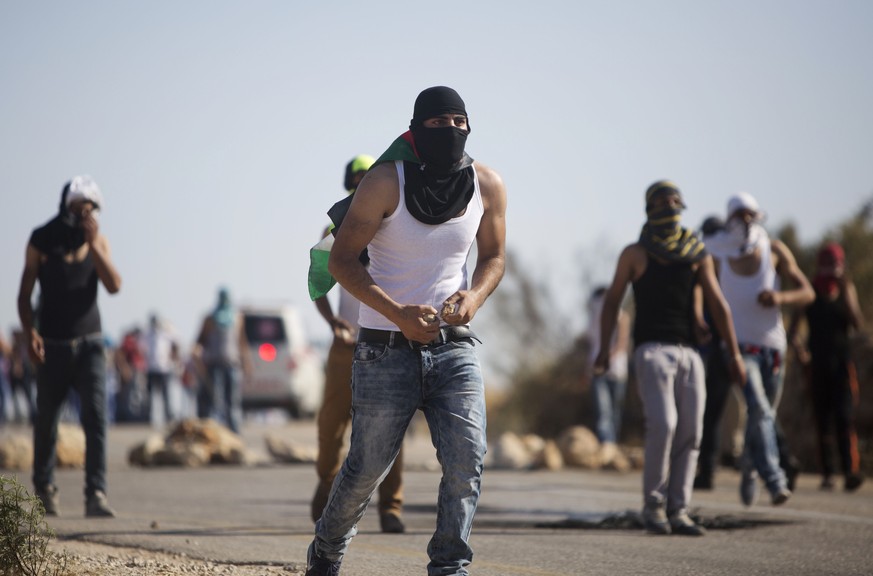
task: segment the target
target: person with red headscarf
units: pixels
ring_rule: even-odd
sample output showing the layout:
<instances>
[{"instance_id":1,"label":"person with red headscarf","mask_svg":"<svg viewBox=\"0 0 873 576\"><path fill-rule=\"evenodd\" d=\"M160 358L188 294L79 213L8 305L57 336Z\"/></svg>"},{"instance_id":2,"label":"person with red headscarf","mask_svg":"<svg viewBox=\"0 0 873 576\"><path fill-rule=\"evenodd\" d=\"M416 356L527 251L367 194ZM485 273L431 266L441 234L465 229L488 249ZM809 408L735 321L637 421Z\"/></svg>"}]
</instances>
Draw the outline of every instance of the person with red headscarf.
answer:
<instances>
[{"instance_id":1,"label":"person with red headscarf","mask_svg":"<svg viewBox=\"0 0 873 576\"><path fill-rule=\"evenodd\" d=\"M814 302L805 309L796 312L790 329L791 339L798 357L808 374L817 425L822 473L821 489L833 489L833 469L830 436L835 433L845 479L844 486L846 491L855 491L862 483L853 412L858 400L858 389L854 366L851 357L850 335L852 331L860 329L863 322L855 287L845 272L845 254L843 248L835 242L826 242L817 255L816 272L812 282L816 296ZM808 338L805 345L797 335L799 322L805 315L808 325Z\"/></svg>"}]
</instances>

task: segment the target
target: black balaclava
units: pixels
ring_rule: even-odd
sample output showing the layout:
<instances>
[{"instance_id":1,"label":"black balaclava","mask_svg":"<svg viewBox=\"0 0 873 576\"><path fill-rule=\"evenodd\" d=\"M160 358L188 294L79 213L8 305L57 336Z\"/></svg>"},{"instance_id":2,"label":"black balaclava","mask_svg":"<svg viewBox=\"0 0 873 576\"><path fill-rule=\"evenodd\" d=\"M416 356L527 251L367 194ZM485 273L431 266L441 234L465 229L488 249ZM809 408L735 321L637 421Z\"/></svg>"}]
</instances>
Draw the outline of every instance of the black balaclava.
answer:
<instances>
[{"instance_id":1,"label":"black balaclava","mask_svg":"<svg viewBox=\"0 0 873 576\"><path fill-rule=\"evenodd\" d=\"M85 243L84 230L81 228L79 218L67 208L66 202L70 189L71 183L67 182L62 191L59 211L58 215L43 226L33 231L30 241L39 251L45 254L55 254L62 255L76 250Z\"/></svg>"},{"instance_id":2,"label":"black balaclava","mask_svg":"<svg viewBox=\"0 0 873 576\"><path fill-rule=\"evenodd\" d=\"M459 114L467 116L464 102L455 90L441 85L423 90L417 98L414 107L414 112L410 127L418 154L424 164L436 173L449 173L463 159L466 140L470 130L469 123L466 130L455 127L433 128L425 128L422 123L430 118L446 114Z\"/></svg>"},{"instance_id":3,"label":"black balaclava","mask_svg":"<svg viewBox=\"0 0 873 576\"><path fill-rule=\"evenodd\" d=\"M435 86L422 91L415 101L414 112L410 125L416 152L422 163L405 162L405 172L406 184L404 190L407 208L416 219L426 224L441 224L455 217L465 209L473 195L474 183L473 160L464 151L469 128L465 130L456 127L434 128L424 127L423 122L428 119L445 114L461 114L467 116L464 102L455 90L444 86Z\"/></svg>"}]
</instances>

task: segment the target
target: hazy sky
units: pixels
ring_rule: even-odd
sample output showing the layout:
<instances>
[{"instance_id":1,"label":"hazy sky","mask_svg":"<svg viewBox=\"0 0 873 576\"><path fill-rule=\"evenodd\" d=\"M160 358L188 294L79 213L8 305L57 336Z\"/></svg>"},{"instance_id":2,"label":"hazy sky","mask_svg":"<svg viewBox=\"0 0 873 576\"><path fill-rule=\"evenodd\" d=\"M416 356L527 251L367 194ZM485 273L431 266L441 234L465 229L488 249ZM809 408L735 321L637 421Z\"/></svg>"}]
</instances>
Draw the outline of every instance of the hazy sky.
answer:
<instances>
[{"instance_id":1,"label":"hazy sky","mask_svg":"<svg viewBox=\"0 0 873 576\"><path fill-rule=\"evenodd\" d=\"M91 174L107 200L101 221L125 284L118 296L99 295L105 329L114 337L155 310L170 319L189 342L221 285L227 285L237 301L288 301L300 307L311 333L324 339L328 332L307 296L308 251L327 222L325 211L342 196L343 165L358 152L377 155L408 126L417 92L432 85L452 85L466 101L472 128L467 152L502 174L508 190L508 245L534 274L552 285L560 308L581 319L584 279L607 281L618 249L635 239L644 218L643 191L654 179L675 179L687 198L686 224L696 228L706 215L724 212L728 196L742 189L755 195L769 215L769 227L795 221L803 241L814 241L873 197L873 2L859 1L512 1L419 2L185 1L116 2L110 1L0 2L0 326L6 332L17 320L15 301L29 233L56 213L61 187L75 173ZM591 270L584 262L608 262Z\"/></svg>"}]
</instances>

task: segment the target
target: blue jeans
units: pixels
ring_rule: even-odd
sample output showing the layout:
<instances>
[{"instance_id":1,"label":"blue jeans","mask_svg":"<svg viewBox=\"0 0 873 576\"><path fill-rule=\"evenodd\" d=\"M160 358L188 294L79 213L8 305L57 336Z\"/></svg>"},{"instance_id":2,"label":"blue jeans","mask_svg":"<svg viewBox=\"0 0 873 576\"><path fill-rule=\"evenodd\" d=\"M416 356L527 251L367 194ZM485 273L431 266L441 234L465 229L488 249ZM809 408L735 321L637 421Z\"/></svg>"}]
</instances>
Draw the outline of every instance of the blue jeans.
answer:
<instances>
[{"instance_id":1,"label":"blue jeans","mask_svg":"<svg viewBox=\"0 0 873 576\"><path fill-rule=\"evenodd\" d=\"M609 374L603 374L592 378L591 386L596 412L596 418L595 431L599 441L603 443L616 443L620 435L624 400L626 391L626 381Z\"/></svg>"},{"instance_id":2,"label":"blue jeans","mask_svg":"<svg viewBox=\"0 0 873 576\"><path fill-rule=\"evenodd\" d=\"M742 465L745 472L757 471L771 493L777 492L786 488L787 483L785 475L780 466L779 452L776 433L776 409L781 393L784 369L782 362L783 353L776 349L741 346L748 379L743 390L747 406L747 420Z\"/></svg>"},{"instance_id":3,"label":"blue jeans","mask_svg":"<svg viewBox=\"0 0 873 576\"><path fill-rule=\"evenodd\" d=\"M209 381L208 394L201 397L201 401L207 402L204 412L214 419L225 423L234 433L239 433L242 419L242 399L240 370L238 366L221 363L212 363L207 366Z\"/></svg>"},{"instance_id":4,"label":"blue jeans","mask_svg":"<svg viewBox=\"0 0 873 576\"><path fill-rule=\"evenodd\" d=\"M357 530L357 525L375 491L390 469L400 450L408 424L418 408L424 412L443 473L439 488L436 528L428 546L428 576L466 575L473 554L468 542L480 492L480 484L486 447L486 419L483 378L472 340L462 340L419 349L361 342L356 346L352 377L352 430L349 452L333 484L330 496L321 518L316 525L315 547L318 554L333 561L341 560Z\"/></svg>"},{"instance_id":5,"label":"blue jeans","mask_svg":"<svg viewBox=\"0 0 873 576\"><path fill-rule=\"evenodd\" d=\"M81 422L86 439L85 456L85 494L90 497L97 491L107 492L106 473L106 436L107 432L105 380L106 366L103 338L98 335L63 342L45 341L45 362L38 367L37 384L37 413L34 429L34 450L33 481L36 488L43 490L54 483L58 424L64 403L70 389L74 389L79 394Z\"/></svg>"}]
</instances>

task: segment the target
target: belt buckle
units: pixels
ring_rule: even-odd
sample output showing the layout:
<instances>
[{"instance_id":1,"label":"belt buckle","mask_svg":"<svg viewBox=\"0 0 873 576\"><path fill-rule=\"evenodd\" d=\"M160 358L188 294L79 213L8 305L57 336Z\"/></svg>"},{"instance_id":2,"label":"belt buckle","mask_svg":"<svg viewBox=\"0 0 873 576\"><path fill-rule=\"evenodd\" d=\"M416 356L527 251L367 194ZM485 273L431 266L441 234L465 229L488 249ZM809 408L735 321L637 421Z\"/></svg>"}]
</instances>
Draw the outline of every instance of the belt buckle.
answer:
<instances>
[{"instance_id":1,"label":"belt buckle","mask_svg":"<svg viewBox=\"0 0 873 576\"><path fill-rule=\"evenodd\" d=\"M407 342L410 348L414 350L419 350L426 349L433 345L442 344L448 342L445 330L440 328L438 337L430 342L426 343L420 343L409 340Z\"/></svg>"}]
</instances>

